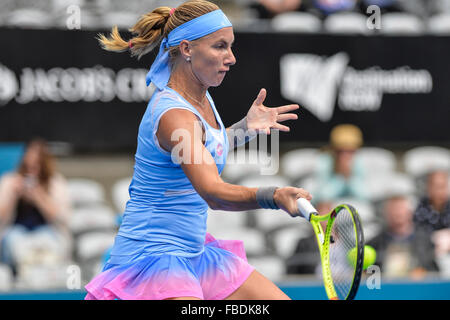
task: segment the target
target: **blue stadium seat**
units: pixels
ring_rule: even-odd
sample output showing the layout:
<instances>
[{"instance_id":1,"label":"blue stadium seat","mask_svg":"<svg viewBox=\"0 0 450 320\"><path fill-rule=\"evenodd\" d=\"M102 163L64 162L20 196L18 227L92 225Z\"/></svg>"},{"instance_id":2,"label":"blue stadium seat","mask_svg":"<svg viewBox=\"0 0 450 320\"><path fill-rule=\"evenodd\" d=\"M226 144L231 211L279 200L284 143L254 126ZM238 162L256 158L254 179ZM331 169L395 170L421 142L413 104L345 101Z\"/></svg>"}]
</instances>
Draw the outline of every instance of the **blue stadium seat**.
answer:
<instances>
[{"instance_id":1,"label":"blue stadium seat","mask_svg":"<svg viewBox=\"0 0 450 320\"><path fill-rule=\"evenodd\" d=\"M0 176L7 172L15 170L19 164L24 152L25 148L25 143L0 143Z\"/></svg>"}]
</instances>

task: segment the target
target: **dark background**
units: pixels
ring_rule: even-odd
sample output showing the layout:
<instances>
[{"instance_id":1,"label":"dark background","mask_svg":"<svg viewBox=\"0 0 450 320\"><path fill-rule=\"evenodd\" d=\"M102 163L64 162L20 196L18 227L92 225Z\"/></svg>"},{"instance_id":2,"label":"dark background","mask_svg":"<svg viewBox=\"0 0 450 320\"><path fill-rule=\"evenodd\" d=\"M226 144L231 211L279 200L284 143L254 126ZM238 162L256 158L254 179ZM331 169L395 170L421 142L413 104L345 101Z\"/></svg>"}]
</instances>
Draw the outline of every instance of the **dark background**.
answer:
<instances>
[{"instance_id":1,"label":"dark background","mask_svg":"<svg viewBox=\"0 0 450 320\"><path fill-rule=\"evenodd\" d=\"M295 124L291 123L291 133L280 133L282 142L310 145L326 144L331 128L339 123L354 123L363 130L366 145L390 147L395 146L409 147L427 144L450 146L450 86L450 42L448 37L422 36L389 37L385 36L350 36L236 32L233 50L238 61L228 74L221 86L210 90L224 123L228 126L244 117L260 89L265 88L269 91L265 104L269 107L292 103L281 96L279 59L283 55L289 53L310 53L329 57L339 52L346 52L350 58L349 66L357 70L362 70L375 66L390 70L408 65L413 70L426 69L431 73L433 80L433 91L428 94L414 94L384 95L382 107L377 112L357 112L343 111L336 106L330 122L322 122L304 108L299 111L300 118ZM64 102L60 103L39 101L23 105L17 103L13 100L0 107L0 142L25 141L38 135L50 141L68 142L79 152L103 152L129 150L135 150L138 125L146 107L147 103L126 103L114 98L112 102ZM86 31L26 30L2 28L0 32L2 47L0 51L0 64L14 71L19 78L22 68L40 68L47 70L55 67L66 68L91 68L98 65L118 71L123 68L150 68L154 55L144 56L139 62L126 54L108 53L99 47L95 38L98 32Z\"/></svg>"}]
</instances>

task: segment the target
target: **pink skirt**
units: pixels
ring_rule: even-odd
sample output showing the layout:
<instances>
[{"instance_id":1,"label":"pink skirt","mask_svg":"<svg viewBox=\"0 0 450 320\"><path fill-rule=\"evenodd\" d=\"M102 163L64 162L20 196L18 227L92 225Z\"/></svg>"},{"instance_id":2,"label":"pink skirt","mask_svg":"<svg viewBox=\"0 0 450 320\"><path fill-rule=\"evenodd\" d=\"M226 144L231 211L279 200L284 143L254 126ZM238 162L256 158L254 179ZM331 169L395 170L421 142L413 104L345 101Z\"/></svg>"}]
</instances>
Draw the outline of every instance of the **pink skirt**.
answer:
<instances>
[{"instance_id":1,"label":"pink skirt","mask_svg":"<svg viewBox=\"0 0 450 320\"><path fill-rule=\"evenodd\" d=\"M200 255L190 258L166 254L160 255L146 255L128 264L118 265L106 264L103 271L92 280L85 287L88 293L84 299L89 300L159 300L177 297L194 297L206 300L222 300L239 288L255 269L248 264L242 240L217 240L207 233L204 250Z\"/></svg>"}]
</instances>

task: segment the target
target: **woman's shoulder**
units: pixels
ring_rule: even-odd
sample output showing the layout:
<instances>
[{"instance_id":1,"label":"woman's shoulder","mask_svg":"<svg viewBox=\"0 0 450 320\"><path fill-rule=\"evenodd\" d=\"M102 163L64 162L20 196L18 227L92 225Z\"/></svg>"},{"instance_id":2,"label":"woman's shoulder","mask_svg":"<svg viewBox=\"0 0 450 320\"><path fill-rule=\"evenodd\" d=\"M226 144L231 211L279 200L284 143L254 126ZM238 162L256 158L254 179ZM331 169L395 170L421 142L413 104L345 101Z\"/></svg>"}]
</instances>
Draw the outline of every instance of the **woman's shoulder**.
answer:
<instances>
[{"instance_id":1,"label":"woman's shoulder","mask_svg":"<svg viewBox=\"0 0 450 320\"><path fill-rule=\"evenodd\" d=\"M21 182L17 181L21 178L21 175L17 172L7 172L0 176L0 194L2 194L5 192L9 193L8 192L13 189L14 189L14 185Z\"/></svg>"},{"instance_id":2,"label":"woman's shoulder","mask_svg":"<svg viewBox=\"0 0 450 320\"><path fill-rule=\"evenodd\" d=\"M0 176L0 184L9 183L15 179L16 179L21 176L20 175L18 172L7 172Z\"/></svg>"},{"instance_id":3,"label":"woman's shoulder","mask_svg":"<svg viewBox=\"0 0 450 320\"><path fill-rule=\"evenodd\" d=\"M181 109L185 109L192 110L187 102L174 92L168 89L163 89L165 90L160 90L156 91L150 100L147 108L146 117L150 117L153 122L159 118L164 113L168 110L176 108Z\"/></svg>"},{"instance_id":4,"label":"woman's shoulder","mask_svg":"<svg viewBox=\"0 0 450 320\"><path fill-rule=\"evenodd\" d=\"M183 105L185 106L189 104L175 91L167 87L162 90L157 90L152 97L149 104L154 106L157 107L163 107L173 105Z\"/></svg>"}]
</instances>

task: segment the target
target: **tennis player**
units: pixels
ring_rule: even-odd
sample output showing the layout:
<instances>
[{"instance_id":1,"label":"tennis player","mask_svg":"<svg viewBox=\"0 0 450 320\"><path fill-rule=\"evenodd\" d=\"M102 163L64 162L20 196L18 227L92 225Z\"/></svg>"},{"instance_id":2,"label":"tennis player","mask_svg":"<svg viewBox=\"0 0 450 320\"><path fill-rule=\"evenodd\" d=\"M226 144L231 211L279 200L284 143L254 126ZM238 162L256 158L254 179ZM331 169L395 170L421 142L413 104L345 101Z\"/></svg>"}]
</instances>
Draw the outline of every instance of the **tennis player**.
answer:
<instances>
[{"instance_id":1,"label":"tennis player","mask_svg":"<svg viewBox=\"0 0 450 320\"><path fill-rule=\"evenodd\" d=\"M98 40L106 50L121 52L129 50L133 56L140 57L149 52L160 43L159 52L147 76L147 86L151 83L156 87L140 125L133 178L129 188L130 197L110 257L103 270L86 287L89 299L289 299L278 287L248 264L242 242L237 240L215 240L206 230L207 208L234 211L240 211L261 208L282 209L292 215L298 214L296 199L302 197L312 199L305 189L290 187L249 188L225 183L220 176L230 148L244 143L249 139L228 138L234 130L241 129L270 135L270 128L289 132L289 128L279 123L286 120L297 119L297 115L289 112L298 108L297 104L268 109L263 104L267 91L262 89L244 119L226 129L207 90L220 85L229 69L236 61L231 49L234 38L232 25L225 15L215 4L201 0L184 2L177 8L160 7L142 17L130 31L135 35L130 41L123 41L115 26L109 38L101 35Z\"/></svg>"}]
</instances>

